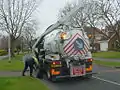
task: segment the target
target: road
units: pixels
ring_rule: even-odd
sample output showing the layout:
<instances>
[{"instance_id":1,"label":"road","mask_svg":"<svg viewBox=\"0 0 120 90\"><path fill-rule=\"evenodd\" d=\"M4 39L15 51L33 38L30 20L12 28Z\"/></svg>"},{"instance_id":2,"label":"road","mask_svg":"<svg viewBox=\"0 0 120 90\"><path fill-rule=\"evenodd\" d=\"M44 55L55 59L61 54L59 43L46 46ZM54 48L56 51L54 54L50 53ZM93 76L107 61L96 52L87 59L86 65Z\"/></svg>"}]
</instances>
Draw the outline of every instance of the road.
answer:
<instances>
[{"instance_id":1,"label":"road","mask_svg":"<svg viewBox=\"0 0 120 90\"><path fill-rule=\"evenodd\" d=\"M120 69L109 68L109 67L98 66L94 64L94 67L93 72L97 73L99 74L94 74L92 78L90 79L82 79L78 78L74 79L64 80L60 82L54 83L48 81L44 81L43 79L43 82L52 90L120 90Z\"/></svg>"}]
</instances>

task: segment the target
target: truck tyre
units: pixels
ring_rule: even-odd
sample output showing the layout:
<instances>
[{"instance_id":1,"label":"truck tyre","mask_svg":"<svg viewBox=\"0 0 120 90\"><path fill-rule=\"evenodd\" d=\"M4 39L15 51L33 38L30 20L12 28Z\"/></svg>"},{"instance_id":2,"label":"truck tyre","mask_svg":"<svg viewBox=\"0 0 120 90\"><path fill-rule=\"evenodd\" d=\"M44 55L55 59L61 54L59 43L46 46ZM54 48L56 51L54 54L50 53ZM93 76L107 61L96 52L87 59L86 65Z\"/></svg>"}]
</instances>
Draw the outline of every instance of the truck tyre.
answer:
<instances>
[{"instance_id":1,"label":"truck tyre","mask_svg":"<svg viewBox=\"0 0 120 90\"><path fill-rule=\"evenodd\" d=\"M54 82L58 81L56 79L56 78L51 76L49 71L43 74L43 78L44 80L48 80Z\"/></svg>"},{"instance_id":2,"label":"truck tyre","mask_svg":"<svg viewBox=\"0 0 120 90\"><path fill-rule=\"evenodd\" d=\"M42 79L43 78L43 74L41 70L39 69L37 69L36 72L36 78L38 78Z\"/></svg>"},{"instance_id":3,"label":"truck tyre","mask_svg":"<svg viewBox=\"0 0 120 90\"><path fill-rule=\"evenodd\" d=\"M92 77L92 74L88 74L84 76L84 78L89 79L93 78Z\"/></svg>"},{"instance_id":4,"label":"truck tyre","mask_svg":"<svg viewBox=\"0 0 120 90\"><path fill-rule=\"evenodd\" d=\"M55 77L51 77L50 80L51 81L53 82L57 82L57 79Z\"/></svg>"},{"instance_id":5,"label":"truck tyre","mask_svg":"<svg viewBox=\"0 0 120 90\"><path fill-rule=\"evenodd\" d=\"M49 80L50 78L50 74L48 72L44 72L43 75L43 79L45 80Z\"/></svg>"}]
</instances>

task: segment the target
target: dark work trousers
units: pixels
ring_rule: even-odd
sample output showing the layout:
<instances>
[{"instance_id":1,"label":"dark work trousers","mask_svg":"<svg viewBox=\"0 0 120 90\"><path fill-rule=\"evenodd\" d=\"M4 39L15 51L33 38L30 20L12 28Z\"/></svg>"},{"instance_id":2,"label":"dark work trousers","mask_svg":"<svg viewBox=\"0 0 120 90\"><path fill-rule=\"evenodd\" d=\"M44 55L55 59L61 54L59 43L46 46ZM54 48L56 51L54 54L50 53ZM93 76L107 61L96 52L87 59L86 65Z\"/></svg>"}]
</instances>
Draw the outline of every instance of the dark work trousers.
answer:
<instances>
[{"instance_id":1,"label":"dark work trousers","mask_svg":"<svg viewBox=\"0 0 120 90\"><path fill-rule=\"evenodd\" d=\"M24 66L23 75L24 77L26 70L27 72L28 67L30 70L30 76L32 76L33 71L34 67L34 65L33 67L34 63L27 61L26 61Z\"/></svg>"}]
</instances>

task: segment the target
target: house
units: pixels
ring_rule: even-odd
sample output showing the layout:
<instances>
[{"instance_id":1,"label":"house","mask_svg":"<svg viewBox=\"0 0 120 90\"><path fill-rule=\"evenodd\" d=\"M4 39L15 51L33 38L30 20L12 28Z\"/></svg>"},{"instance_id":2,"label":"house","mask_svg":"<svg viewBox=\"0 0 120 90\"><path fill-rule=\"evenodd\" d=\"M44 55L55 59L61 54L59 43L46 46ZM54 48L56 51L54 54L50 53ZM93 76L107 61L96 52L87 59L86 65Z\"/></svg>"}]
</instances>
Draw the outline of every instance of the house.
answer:
<instances>
[{"instance_id":1,"label":"house","mask_svg":"<svg viewBox=\"0 0 120 90\"><path fill-rule=\"evenodd\" d=\"M117 44L116 46L117 42L117 36L114 32L113 34L108 41L108 48L109 50L113 50L117 48Z\"/></svg>"},{"instance_id":2,"label":"house","mask_svg":"<svg viewBox=\"0 0 120 90\"><path fill-rule=\"evenodd\" d=\"M103 40L107 40L108 37L104 32L97 28L86 27L84 28L85 32L87 32L88 37L91 36L90 39L90 43L91 47L97 49L95 50L100 51L102 49L100 47L101 43L100 45L101 42L99 41Z\"/></svg>"},{"instance_id":3,"label":"house","mask_svg":"<svg viewBox=\"0 0 120 90\"><path fill-rule=\"evenodd\" d=\"M90 35L90 41L91 47L93 47L98 51L103 51L114 50L112 49L116 48L116 43L117 37L115 33L111 30L112 31L104 29L101 30L97 28L85 27L85 29L83 29L87 32L88 38Z\"/></svg>"},{"instance_id":4,"label":"house","mask_svg":"<svg viewBox=\"0 0 120 90\"><path fill-rule=\"evenodd\" d=\"M100 51L108 51L108 40L101 40L103 41L99 41L100 47Z\"/></svg>"}]
</instances>

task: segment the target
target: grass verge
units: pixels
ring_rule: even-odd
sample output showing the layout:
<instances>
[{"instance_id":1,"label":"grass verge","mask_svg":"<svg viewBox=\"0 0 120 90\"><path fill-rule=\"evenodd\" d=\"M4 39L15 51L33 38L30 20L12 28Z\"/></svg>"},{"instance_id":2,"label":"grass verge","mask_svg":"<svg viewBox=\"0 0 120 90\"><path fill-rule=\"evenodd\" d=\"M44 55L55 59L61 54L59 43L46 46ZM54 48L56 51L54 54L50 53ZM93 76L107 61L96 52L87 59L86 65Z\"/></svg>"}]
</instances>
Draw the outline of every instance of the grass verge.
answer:
<instances>
[{"instance_id":1,"label":"grass verge","mask_svg":"<svg viewBox=\"0 0 120 90\"><path fill-rule=\"evenodd\" d=\"M120 58L120 52L99 52L95 53L92 53L93 57L106 58Z\"/></svg>"},{"instance_id":2,"label":"grass verge","mask_svg":"<svg viewBox=\"0 0 120 90\"><path fill-rule=\"evenodd\" d=\"M0 70L3 71L19 71L23 69L23 65L24 65L22 61L22 58L24 54L19 54L21 55L16 55L15 57L11 58L11 63L8 63L9 60L7 59L0 60Z\"/></svg>"},{"instance_id":3,"label":"grass verge","mask_svg":"<svg viewBox=\"0 0 120 90\"><path fill-rule=\"evenodd\" d=\"M112 67L120 67L120 62L110 62L106 61L94 60L93 62L99 65L102 65Z\"/></svg>"},{"instance_id":4,"label":"grass verge","mask_svg":"<svg viewBox=\"0 0 120 90\"><path fill-rule=\"evenodd\" d=\"M50 90L41 82L40 81L40 80L34 78L28 77L0 77L0 90Z\"/></svg>"}]
</instances>

